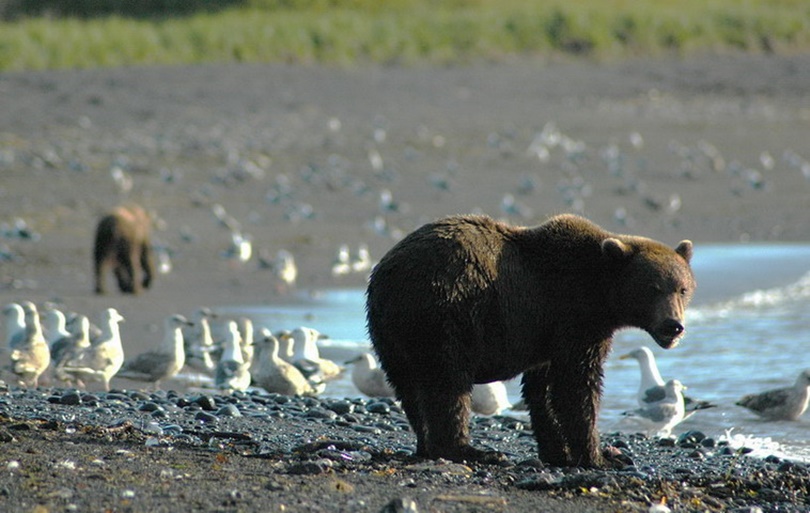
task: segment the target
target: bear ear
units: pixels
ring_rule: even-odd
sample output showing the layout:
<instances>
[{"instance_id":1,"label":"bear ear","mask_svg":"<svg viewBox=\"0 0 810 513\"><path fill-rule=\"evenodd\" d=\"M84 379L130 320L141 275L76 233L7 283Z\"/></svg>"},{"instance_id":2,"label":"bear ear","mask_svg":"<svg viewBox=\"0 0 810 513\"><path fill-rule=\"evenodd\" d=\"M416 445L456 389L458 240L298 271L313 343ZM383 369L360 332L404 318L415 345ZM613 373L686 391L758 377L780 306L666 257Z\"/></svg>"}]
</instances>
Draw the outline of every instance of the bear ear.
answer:
<instances>
[{"instance_id":1,"label":"bear ear","mask_svg":"<svg viewBox=\"0 0 810 513\"><path fill-rule=\"evenodd\" d=\"M693 243L689 240L682 240L675 249L676 253L683 257L686 262L690 262L693 254Z\"/></svg>"},{"instance_id":2,"label":"bear ear","mask_svg":"<svg viewBox=\"0 0 810 513\"><path fill-rule=\"evenodd\" d=\"M603 240L601 245L603 254L613 259L622 260L632 255L633 250L630 246L615 238L607 238Z\"/></svg>"}]
</instances>

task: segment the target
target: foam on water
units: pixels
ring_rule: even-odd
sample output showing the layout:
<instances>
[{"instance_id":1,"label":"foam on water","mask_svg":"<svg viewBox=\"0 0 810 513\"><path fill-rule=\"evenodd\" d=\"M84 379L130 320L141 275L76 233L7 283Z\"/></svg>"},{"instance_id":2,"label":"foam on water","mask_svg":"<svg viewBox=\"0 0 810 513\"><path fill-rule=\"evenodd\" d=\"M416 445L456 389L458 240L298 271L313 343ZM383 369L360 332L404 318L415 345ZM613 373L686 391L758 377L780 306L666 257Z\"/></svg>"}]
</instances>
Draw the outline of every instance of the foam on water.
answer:
<instances>
[{"instance_id":1,"label":"foam on water","mask_svg":"<svg viewBox=\"0 0 810 513\"><path fill-rule=\"evenodd\" d=\"M691 429L701 430L709 436L753 448L756 454L772 454L810 461L810 444L805 439L810 426L808 415L796 422L766 422L734 403L743 395L792 384L801 370L810 367L810 339L810 245L697 245L692 265L698 282L698 290L687 317L687 335L679 347L668 351L658 348L647 334L638 330L621 331L615 338L613 352L606 363L603 401L600 416L600 430L607 431L628 429L621 421L621 412L638 408L634 398L641 376L634 360L619 360L620 356L643 344L654 350L663 379L677 378L689 387L687 394L717 404L716 408L699 412L676 428L675 435ZM323 356L342 362L369 347L365 324L364 289L323 291L316 294L301 294L286 306L233 308L274 330L307 325L330 335L331 339L321 344ZM352 385L348 372L343 378L330 384L326 393L331 396L359 396ZM513 403L520 398L520 381L516 379L506 384Z\"/></svg>"}]
</instances>

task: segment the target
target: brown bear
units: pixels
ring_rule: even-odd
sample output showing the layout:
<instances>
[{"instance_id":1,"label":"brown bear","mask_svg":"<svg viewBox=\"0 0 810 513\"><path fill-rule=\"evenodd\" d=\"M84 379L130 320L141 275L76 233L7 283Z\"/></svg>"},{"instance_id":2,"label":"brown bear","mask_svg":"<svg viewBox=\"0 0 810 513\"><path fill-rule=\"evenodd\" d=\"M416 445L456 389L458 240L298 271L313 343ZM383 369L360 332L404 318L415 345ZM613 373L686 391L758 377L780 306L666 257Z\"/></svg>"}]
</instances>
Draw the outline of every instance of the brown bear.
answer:
<instances>
[{"instance_id":1,"label":"brown bear","mask_svg":"<svg viewBox=\"0 0 810 513\"><path fill-rule=\"evenodd\" d=\"M662 348L675 347L684 332L684 312L696 286L691 268L692 242L684 240L674 249L648 238L611 233L576 215L559 215L536 227L511 226L483 216L454 216L424 225L397 243L374 268L368 285L366 310L369 334L375 351L417 437L416 456L454 460L498 461L503 454L483 451L470 447L469 430L470 396L473 384L510 379L523 372L522 393L528 408L542 461L555 466L599 467L608 464L600 450L596 424L602 388L603 366L616 330L633 326L647 331Z\"/></svg>"},{"instance_id":2,"label":"brown bear","mask_svg":"<svg viewBox=\"0 0 810 513\"><path fill-rule=\"evenodd\" d=\"M94 250L95 290L97 294L105 294L104 275L106 268L112 266L121 293L138 294L142 288L149 288L154 272L154 266L150 242L151 220L143 208L134 204L130 204L117 207L99 221L96 232ZM140 281L135 277L138 267L142 268L143 275Z\"/></svg>"}]
</instances>

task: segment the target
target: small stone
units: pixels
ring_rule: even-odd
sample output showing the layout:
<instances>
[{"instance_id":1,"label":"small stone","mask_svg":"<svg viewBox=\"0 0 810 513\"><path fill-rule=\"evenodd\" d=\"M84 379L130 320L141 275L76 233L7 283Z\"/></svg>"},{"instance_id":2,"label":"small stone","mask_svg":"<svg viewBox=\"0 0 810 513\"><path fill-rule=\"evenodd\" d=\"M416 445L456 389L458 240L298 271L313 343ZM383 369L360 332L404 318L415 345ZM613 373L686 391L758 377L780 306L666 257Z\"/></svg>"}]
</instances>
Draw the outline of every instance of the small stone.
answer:
<instances>
[{"instance_id":1,"label":"small stone","mask_svg":"<svg viewBox=\"0 0 810 513\"><path fill-rule=\"evenodd\" d=\"M379 401L370 403L366 406L366 410L370 413L384 414L388 414L391 412L391 408L388 404L384 402Z\"/></svg>"},{"instance_id":2,"label":"small stone","mask_svg":"<svg viewBox=\"0 0 810 513\"><path fill-rule=\"evenodd\" d=\"M203 395L196 398L193 402L200 406L203 410L210 411L215 411L217 408L216 402L213 397L207 395Z\"/></svg>"},{"instance_id":3,"label":"small stone","mask_svg":"<svg viewBox=\"0 0 810 513\"><path fill-rule=\"evenodd\" d=\"M218 421L218 419L216 415L209 413L205 411L198 411L195 415L194 419L206 423L214 423Z\"/></svg>"},{"instance_id":4,"label":"small stone","mask_svg":"<svg viewBox=\"0 0 810 513\"><path fill-rule=\"evenodd\" d=\"M59 402L64 405L78 405L82 403L82 398L78 391L70 391L63 394Z\"/></svg>"},{"instance_id":5,"label":"small stone","mask_svg":"<svg viewBox=\"0 0 810 513\"><path fill-rule=\"evenodd\" d=\"M232 404L227 404L216 411L216 416L227 417L241 417L242 415L238 408Z\"/></svg>"},{"instance_id":6,"label":"small stone","mask_svg":"<svg viewBox=\"0 0 810 513\"><path fill-rule=\"evenodd\" d=\"M148 401L143 403L139 406L138 411L147 412L153 412L162 409L162 407L156 403L151 401Z\"/></svg>"}]
</instances>

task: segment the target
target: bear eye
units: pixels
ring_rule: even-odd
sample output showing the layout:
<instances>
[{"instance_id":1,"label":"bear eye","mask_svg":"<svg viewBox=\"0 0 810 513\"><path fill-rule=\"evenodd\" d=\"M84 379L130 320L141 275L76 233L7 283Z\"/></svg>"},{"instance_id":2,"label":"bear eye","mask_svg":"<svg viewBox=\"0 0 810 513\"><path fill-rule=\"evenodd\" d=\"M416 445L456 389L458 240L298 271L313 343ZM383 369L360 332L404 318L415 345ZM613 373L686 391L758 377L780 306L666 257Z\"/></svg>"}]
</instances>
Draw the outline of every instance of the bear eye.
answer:
<instances>
[{"instance_id":1,"label":"bear eye","mask_svg":"<svg viewBox=\"0 0 810 513\"><path fill-rule=\"evenodd\" d=\"M688 289L686 288L681 288L679 292L681 296L686 296L688 293Z\"/></svg>"}]
</instances>

